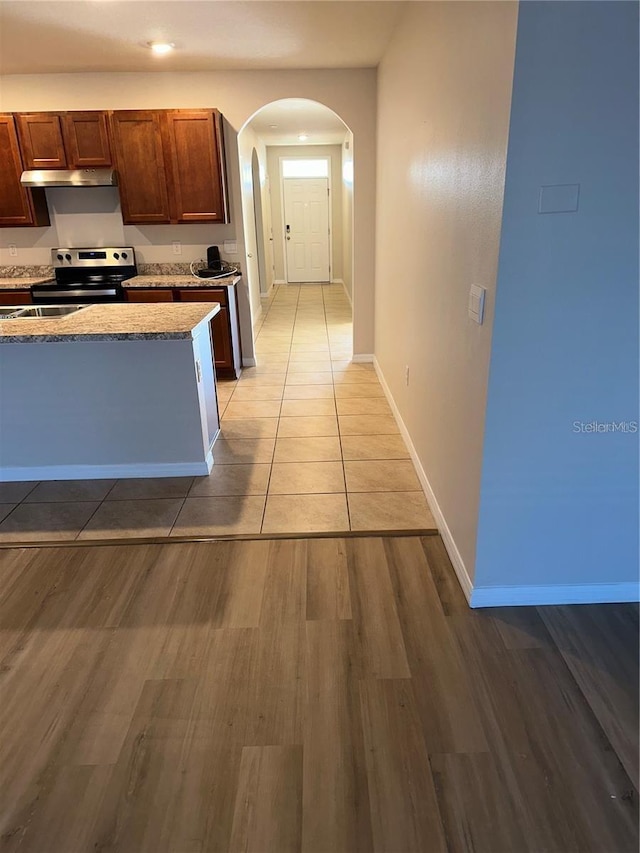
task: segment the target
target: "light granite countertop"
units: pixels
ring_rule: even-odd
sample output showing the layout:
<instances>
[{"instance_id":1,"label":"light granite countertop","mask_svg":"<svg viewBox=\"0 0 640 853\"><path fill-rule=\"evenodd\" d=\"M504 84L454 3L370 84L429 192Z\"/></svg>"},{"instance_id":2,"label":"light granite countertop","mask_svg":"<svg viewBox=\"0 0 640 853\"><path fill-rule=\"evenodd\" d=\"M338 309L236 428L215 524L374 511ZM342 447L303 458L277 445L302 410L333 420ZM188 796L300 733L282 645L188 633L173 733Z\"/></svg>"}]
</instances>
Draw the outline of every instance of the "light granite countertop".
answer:
<instances>
[{"instance_id":1,"label":"light granite countertop","mask_svg":"<svg viewBox=\"0 0 640 853\"><path fill-rule=\"evenodd\" d=\"M0 277L0 290L29 289L33 284L37 284L52 280L52 276L25 276L21 277ZM1 294L0 296L0 303L1 301Z\"/></svg>"},{"instance_id":2,"label":"light granite countertop","mask_svg":"<svg viewBox=\"0 0 640 853\"><path fill-rule=\"evenodd\" d=\"M0 320L0 343L39 343L85 341L150 340L188 339L193 337L194 330L202 323L209 320L221 310L218 303L206 303L96 304L88 306L77 312L62 318L47 318Z\"/></svg>"},{"instance_id":3,"label":"light granite countertop","mask_svg":"<svg viewBox=\"0 0 640 853\"><path fill-rule=\"evenodd\" d=\"M199 279L189 275L138 275L123 282L124 289L137 288L186 288L190 287L205 288L237 285L240 280L240 275L231 275L223 278L211 279Z\"/></svg>"}]
</instances>

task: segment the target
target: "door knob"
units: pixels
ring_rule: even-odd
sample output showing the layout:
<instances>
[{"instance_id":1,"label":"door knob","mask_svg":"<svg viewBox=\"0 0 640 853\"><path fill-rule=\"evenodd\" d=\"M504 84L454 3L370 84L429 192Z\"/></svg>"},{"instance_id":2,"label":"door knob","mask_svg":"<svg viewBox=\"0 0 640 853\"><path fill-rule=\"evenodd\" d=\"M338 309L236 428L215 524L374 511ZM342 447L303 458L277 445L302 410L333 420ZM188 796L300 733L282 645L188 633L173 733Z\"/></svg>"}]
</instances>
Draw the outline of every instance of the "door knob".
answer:
<instances>
[{"instance_id":1,"label":"door knob","mask_svg":"<svg viewBox=\"0 0 640 853\"><path fill-rule=\"evenodd\" d=\"M249 253L247 255L248 258L252 258L253 256L253 254Z\"/></svg>"}]
</instances>

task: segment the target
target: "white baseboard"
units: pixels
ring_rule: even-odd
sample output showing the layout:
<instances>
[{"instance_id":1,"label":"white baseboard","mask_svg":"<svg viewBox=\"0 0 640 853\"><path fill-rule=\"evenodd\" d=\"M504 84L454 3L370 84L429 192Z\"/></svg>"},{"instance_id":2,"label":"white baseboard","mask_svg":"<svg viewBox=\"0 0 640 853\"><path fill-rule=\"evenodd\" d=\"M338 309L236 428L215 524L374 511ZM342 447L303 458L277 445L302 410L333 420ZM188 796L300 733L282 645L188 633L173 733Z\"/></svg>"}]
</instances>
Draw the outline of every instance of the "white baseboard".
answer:
<instances>
[{"instance_id":1,"label":"white baseboard","mask_svg":"<svg viewBox=\"0 0 640 853\"><path fill-rule=\"evenodd\" d=\"M275 286L279 285L283 285L287 284L286 280L282 280L276 279L272 281L272 287Z\"/></svg>"},{"instance_id":2,"label":"white baseboard","mask_svg":"<svg viewBox=\"0 0 640 853\"><path fill-rule=\"evenodd\" d=\"M254 358L243 357L242 362L242 366L245 367L255 367L256 365L256 359Z\"/></svg>"},{"instance_id":3,"label":"white baseboard","mask_svg":"<svg viewBox=\"0 0 640 853\"><path fill-rule=\"evenodd\" d=\"M368 354L354 354L351 359L353 363L373 363L375 358L373 354Z\"/></svg>"},{"instance_id":4,"label":"white baseboard","mask_svg":"<svg viewBox=\"0 0 640 853\"><path fill-rule=\"evenodd\" d=\"M344 281L340 278L332 278L330 283L333 284L342 284L344 287Z\"/></svg>"},{"instance_id":5,"label":"white baseboard","mask_svg":"<svg viewBox=\"0 0 640 853\"><path fill-rule=\"evenodd\" d=\"M471 608L517 606L612 603L638 602L640 598L640 586L636 581L626 583L527 586L475 587L472 592L470 604Z\"/></svg>"},{"instance_id":6,"label":"white baseboard","mask_svg":"<svg viewBox=\"0 0 640 853\"><path fill-rule=\"evenodd\" d=\"M401 433L406 443L428 503L459 582L467 600L471 604L473 587L470 577L432 488L412 441L376 357L372 356L376 372Z\"/></svg>"},{"instance_id":7,"label":"white baseboard","mask_svg":"<svg viewBox=\"0 0 640 853\"><path fill-rule=\"evenodd\" d=\"M210 450L205 461L185 463L147 463L125 464L41 466L0 467L0 482L93 479L112 479L199 476L205 476L209 474L213 465L213 456Z\"/></svg>"},{"instance_id":8,"label":"white baseboard","mask_svg":"<svg viewBox=\"0 0 640 853\"><path fill-rule=\"evenodd\" d=\"M378 362L374 355L375 369L388 401L415 466L420 481L459 582L470 606L474 608L545 605L640 602L640 584L635 582L604 584L547 585L474 587L464 563L416 451Z\"/></svg>"},{"instance_id":9,"label":"white baseboard","mask_svg":"<svg viewBox=\"0 0 640 853\"><path fill-rule=\"evenodd\" d=\"M347 299L351 307L353 307L351 294L349 292L346 283L342 280L338 280L342 283L344 292Z\"/></svg>"}]
</instances>

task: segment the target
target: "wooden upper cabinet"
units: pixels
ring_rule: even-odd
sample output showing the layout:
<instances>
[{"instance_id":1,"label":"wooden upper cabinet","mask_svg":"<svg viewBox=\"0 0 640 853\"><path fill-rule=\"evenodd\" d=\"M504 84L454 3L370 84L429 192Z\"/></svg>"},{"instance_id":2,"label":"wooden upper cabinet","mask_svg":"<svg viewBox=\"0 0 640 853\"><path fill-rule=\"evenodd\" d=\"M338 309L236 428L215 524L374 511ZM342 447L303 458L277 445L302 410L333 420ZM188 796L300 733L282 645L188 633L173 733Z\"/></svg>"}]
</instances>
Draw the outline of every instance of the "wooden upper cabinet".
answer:
<instances>
[{"instance_id":1,"label":"wooden upper cabinet","mask_svg":"<svg viewBox=\"0 0 640 853\"><path fill-rule=\"evenodd\" d=\"M168 110L163 112L163 130L166 163L169 182L169 196L172 221L177 223L198 222L229 222L224 162L224 155L221 117L217 110Z\"/></svg>"},{"instance_id":2,"label":"wooden upper cabinet","mask_svg":"<svg viewBox=\"0 0 640 853\"><path fill-rule=\"evenodd\" d=\"M118 177L123 219L126 224L157 223L167 223L171 222L161 131L161 111L127 111L114 111L111 115L111 136Z\"/></svg>"},{"instance_id":3,"label":"wooden upper cabinet","mask_svg":"<svg viewBox=\"0 0 640 853\"><path fill-rule=\"evenodd\" d=\"M66 113L62 116L63 122L63 135L68 167L74 169L101 167L108 167L112 165L108 129L108 118L106 112L94 111L75 111Z\"/></svg>"},{"instance_id":4,"label":"wooden upper cabinet","mask_svg":"<svg viewBox=\"0 0 640 853\"><path fill-rule=\"evenodd\" d=\"M20 185L20 177L23 170L23 165L20 153L14 119L13 115L0 115L0 226L49 226L49 216L43 189L30 190Z\"/></svg>"},{"instance_id":5,"label":"wooden upper cabinet","mask_svg":"<svg viewBox=\"0 0 640 853\"><path fill-rule=\"evenodd\" d=\"M27 170L67 168L67 159L63 141L62 124L62 116L58 113L29 113L19 114L15 116L24 166Z\"/></svg>"}]
</instances>

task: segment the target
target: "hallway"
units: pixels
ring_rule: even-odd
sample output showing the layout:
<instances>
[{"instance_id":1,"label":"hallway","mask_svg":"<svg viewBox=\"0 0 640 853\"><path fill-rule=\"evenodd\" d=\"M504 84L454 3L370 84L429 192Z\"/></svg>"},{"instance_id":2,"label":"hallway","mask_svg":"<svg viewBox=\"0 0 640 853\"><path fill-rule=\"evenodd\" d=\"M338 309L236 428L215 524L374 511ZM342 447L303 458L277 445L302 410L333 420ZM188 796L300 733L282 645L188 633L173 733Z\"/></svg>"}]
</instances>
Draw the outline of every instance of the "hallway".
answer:
<instances>
[{"instance_id":1,"label":"hallway","mask_svg":"<svg viewBox=\"0 0 640 853\"><path fill-rule=\"evenodd\" d=\"M82 480L0 484L0 543L239 535L409 531L428 532L436 528L408 452L372 365L351 363L351 308L341 285L287 285L275 287L256 328L256 366L244 369L239 381L218 381L221 433L214 447L215 464L209 477L108 480Z\"/></svg>"}]
</instances>

